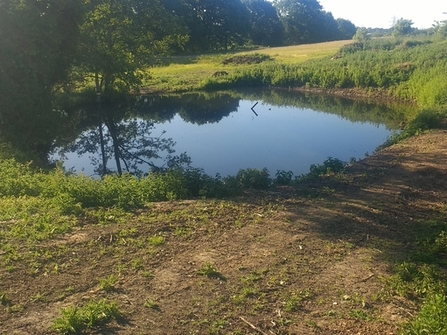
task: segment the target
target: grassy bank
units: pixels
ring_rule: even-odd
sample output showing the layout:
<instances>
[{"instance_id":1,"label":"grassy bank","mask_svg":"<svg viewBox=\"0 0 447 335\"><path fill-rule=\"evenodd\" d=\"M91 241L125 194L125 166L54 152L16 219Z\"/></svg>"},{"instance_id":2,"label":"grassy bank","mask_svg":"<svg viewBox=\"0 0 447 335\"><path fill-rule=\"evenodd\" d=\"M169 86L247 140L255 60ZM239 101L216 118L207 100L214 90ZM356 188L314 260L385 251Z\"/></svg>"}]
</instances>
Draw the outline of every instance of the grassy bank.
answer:
<instances>
[{"instance_id":1,"label":"grassy bank","mask_svg":"<svg viewBox=\"0 0 447 335\"><path fill-rule=\"evenodd\" d=\"M336 88L341 89L358 88L364 92L380 90L393 97L414 101L424 108L439 108L447 103L447 87L445 76L447 69L447 56L445 52L447 41L438 41L425 38L404 39L388 38L370 40L363 43L355 43L351 41L343 41L304 46L264 49L232 55L221 55L183 58L181 63L173 57L169 66L148 69L152 78L145 83L151 90L168 91L182 91L194 89L218 89L241 86L260 86L301 87L331 89ZM267 56L260 63L252 64L261 56Z\"/></svg>"}]
</instances>

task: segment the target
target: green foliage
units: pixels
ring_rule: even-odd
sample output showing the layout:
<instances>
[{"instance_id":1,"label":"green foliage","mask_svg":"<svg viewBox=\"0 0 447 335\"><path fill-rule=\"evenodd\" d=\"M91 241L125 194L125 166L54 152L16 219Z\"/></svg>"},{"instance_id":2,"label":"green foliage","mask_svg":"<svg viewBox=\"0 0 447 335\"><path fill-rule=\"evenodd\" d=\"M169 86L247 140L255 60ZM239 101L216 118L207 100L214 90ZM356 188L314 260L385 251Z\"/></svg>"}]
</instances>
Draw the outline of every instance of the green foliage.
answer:
<instances>
[{"instance_id":1,"label":"green foliage","mask_svg":"<svg viewBox=\"0 0 447 335\"><path fill-rule=\"evenodd\" d=\"M353 37L354 40L360 42L364 42L370 39L370 36L369 36L367 31L366 28L361 27L363 28L358 28L354 36Z\"/></svg>"},{"instance_id":2,"label":"green foliage","mask_svg":"<svg viewBox=\"0 0 447 335\"><path fill-rule=\"evenodd\" d=\"M397 265L395 275L389 279L389 286L396 294L409 298L423 298L432 293L447 292L447 286L442 275L439 271L436 266L428 264L421 264L409 261L411 262L403 262Z\"/></svg>"},{"instance_id":3,"label":"green foliage","mask_svg":"<svg viewBox=\"0 0 447 335\"><path fill-rule=\"evenodd\" d=\"M335 173L339 173L344 171L347 165L347 163L340 160L336 158L329 157L321 164L316 164L318 165L312 164L310 167L310 172L304 176L300 177L303 179L311 179L330 174Z\"/></svg>"},{"instance_id":4,"label":"green foliage","mask_svg":"<svg viewBox=\"0 0 447 335\"><path fill-rule=\"evenodd\" d=\"M76 61L77 68L73 79L81 77L85 81L88 77L93 76L96 92L106 93L109 97L115 91L127 93L131 90L136 89L141 82L141 77L138 71L140 65L149 63L151 56L163 54L181 46L188 40L182 31L184 27L180 24L179 19L164 7L159 0L153 0L149 3L130 0L125 1L86 1L84 19L80 27L79 55Z\"/></svg>"},{"instance_id":5,"label":"green foliage","mask_svg":"<svg viewBox=\"0 0 447 335\"><path fill-rule=\"evenodd\" d=\"M410 20L404 19L402 18L398 20L397 21L393 27L393 31L392 32L393 36L402 36L411 34L413 32L414 28L412 28L413 22Z\"/></svg>"},{"instance_id":6,"label":"green foliage","mask_svg":"<svg viewBox=\"0 0 447 335\"><path fill-rule=\"evenodd\" d=\"M61 310L62 316L54 321L52 328L62 334L74 334L83 333L85 330L95 328L108 323L112 320L121 317L121 314L115 302L108 302L106 299L98 301L91 301L86 305L82 307L71 307Z\"/></svg>"},{"instance_id":7,"label":"green foliage","mask_svg":"<svg viewBox=\"0 0 447 335\"><path fill-rule=\"evenodd\" d=\"M419 135L428 130L433 129L440 128L445 117L445 114L446 113L432 110L423 110L412 120L409 123L401 133L394 135L383 144L379 149L389 146L412 136Z\"/></svg>"},{"instance_id":8,"label":"green foliage","mask_svg":"<svg viewBox=\"0 0 447 335\"><path fill-rule=\"evenodd\" d=\"M58 85L66 81L69 69L76 55L76 50L79 24L82 10L81 2L76 0L56 0L34 1L11 0L0 2L0 85L0 100L2 104L0 112L0 122L1 128L0 139L10 143L18 150L31 153L45 161L45 149L49 148L59 130L55 125L62 115L52 103L52 94Z\"/></svg>"},{"instance_id":9,"label":"green foliage","mask_svg":"<svg viewBox=\"0 0 447 335\"><path fill-rule=\"evenodd\" d=\"M278 16L278 14L272 2L265 0L243 0L243 3L247 6L249 14L250 30L250 36L254 45L273 46L281 45L283 41L283 27Z\"/></svg>"},{"instance_id":10,"label":"green foliage","mask_svg":"<svg viewBox=\"0 0 447 335\"><path fill-rule=\"evenodd\" d=\"M292 183L293 177L293 172L291 171L278 170L273 181L275 185L289 185Z\"/></svg>"},{"instance_id":11,"label":"green foliage","mask_svg":"<svg viewBox=\"0 0 447 335\"><path fill-rule=\"evenodd\" d=\"M152 300L146 300L144 304L144 307L149 308L155 310L160 310L160 307L157 303Z\"/></svg>"},{"instance_id":12,"label":"green foliage","mask_svg":"<svg viewBox=\"0 0 447 335\"><path fill-rule=\"evenodd\" d=\"M202 268L197 271L197 274L203 276L205 276L209 278L216 278L224 281L225 279L225 277L210 263L206 263Z\"/></svg>"},{"instance_id":13,"label":"green foliage","mask_svg":"<svg viewBox=\"0 0 447 335\"><path fill-rule=\"evenodd\" d=\"M250 168L246 169L240 169L235 178L240 188L245 188L264 189L268 188L271 184L271 180L269 175L269 171L265 168L261 170L262 169L255 169Z\"/></svg>"},{"instance_id":14,"label":"green foliage","mask_svg":"<svg viewBox=\"0 0 447 335\"><path fill-rule=\"evenodd\" d=\"M408 256L408 260L398 263L394 268L395 274L387 279L389 288L391 289L392 293L412 299L417 302L423 301L419 314L402 326L401 333L409 335L434 334L447 334L447 303L445 299L447 291L447 279L445 271L445 254L447 249L446 225L443 219L439 220L430 220L426 222L418 222L421 231L417 234L415 248Z\"/></svg>"},{"instance_id":15,"label":"green foliage","mask_svg":"<svg viewBox=\"0 0 447 335\"><path fill-rule=\"evenodd\" d=\"M1 160L0 165L0 172L3 176L0 180L0 204L0 220L13 223L7 233L21 238L31 240L40 240L48 238L70 231L77 221L76 216L87 213L89 208L95 208L99 210L95 213L91 212L89 216L94 217L99 223L110 222L110 217L122 215L123 211L144 207L148 202L199 197L221 197L239 194L244 187L266 187L271 184L267 170L241 170L238 177L210 177L199 169L180 170L176 169L158 173L152 173L145 177L139 178L126 174L121 176L109 175L100 181L86 176L65 174L60 168L50 172L32 169L30 165L17 163L13 160ZM108 208L102 214L98 211L102 208Z\"/></svg>"},{"instance_id":16,"label":"green foliage","mask_svg":"<svg viewBox=\"0 0 447 335\"><path fill-rule=\"evenodd\" d=\"M439 108L447 104L447 81L444 75L447 71L447 57L444 51L446 47L446 42L436 42L432 40L415 36L410 38L385 38L365 40L343 47L334 57L310 60L299 64L289 64L278 62L267 62L252 66L241 67L229 75L221 78L208 78L202 82L201 88L206 89L228 88L238 86L264 86L326 88L359 88L365 90L386 90L390 96L396 97L417 102L422 108Z\"/></svg>"},{"instance_id":17,"label":"green foliage","mask_svg":"<svg viewBox=\"0 0 447 335\"><path fill-rule=\"evenodd\" d=\"M411 335L422 335L424 334L443 335L447 334L447 305L446 296L443 294L433 294L426 299L417 317L410 322L404 325L402 332L402 334Z\"/></svg>"},{"instance_id":18,"label":"green foliage","mask_svg":"<svg viewBox=\"0 0 447 335\"><path fill-rule=\"evenodd\" d=\"M187 13L183 17L188 27L190 39L186 47L189 51L201 52L219 50L226 50L243 44L249 33L249 14L246 6L239 0L221 0L217 3L213 0L185 0L188 7Z\"/></svg>"},{"instance_id":19,"label":"green foliage","mask_svg":"<svg viewBox=\"0 0 447 335\"><path fill-rule=\"evenodd\" d=\"M338 25L331 13L325 12L320 4L317 0L307 0L303 1L289 0L277 0L275 5L279 13L279 16L284 27L286 43L291 44L313 43L318 42L337 39L340 35L338 29Z\"/></svg>"},{"instance_id":20,"label":"green foliage","mask_svg":"<svg viewBox=\"0 0 447 335\"><path fill-rule=\"evenodd\" d=\"M110 277L100 279L99 282L100 287L103 291L107 292L111 292L116 290L116 288L115 286L118 280L118 278L114 275L113 274L109 276Z\"/></svg>"}]
</instances>

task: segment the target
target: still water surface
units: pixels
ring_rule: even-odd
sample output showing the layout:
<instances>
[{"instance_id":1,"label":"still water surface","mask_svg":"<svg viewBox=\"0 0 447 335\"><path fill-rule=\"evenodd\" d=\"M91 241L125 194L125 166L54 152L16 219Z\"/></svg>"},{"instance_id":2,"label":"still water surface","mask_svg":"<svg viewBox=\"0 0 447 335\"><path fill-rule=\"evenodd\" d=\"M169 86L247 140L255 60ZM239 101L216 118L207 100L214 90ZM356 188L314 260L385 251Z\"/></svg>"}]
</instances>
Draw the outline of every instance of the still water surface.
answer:
<instances>
[{"instance_id":1,"label":"still water surface","mask_svg":"<svg viewBox=\"0 0 447 335\"><path fill-rule=\"evenodd\" d=\"M125 125L130 119L140 124L147 121L155 111L158 116L151 131L151 136L170 138L176 143L174 148L177 154L185 152L191 157L193 167L203 168L207 174L212 175L218 173L224 176L236 174L240 168L267 168L273 176L277 170L291 171L296 175L307 173L311 164L320 164L330 156L347 162L352 158L363 158L366 153L371 153L395 131L396 126L385 125L386 116L382 124L377 118L377 112L386 107L361 105L357 107L362 117L352 116L352 111L356 106L340 104L338 100L334 102L334 113L330 111L331 107L313 106L306 97L300 96L298 100L290 100L291 94L287 95L287 102L281 103L276 92L274 99L267 95L252 95L237 97L228 94L216 95L205 103L200 96L193 97L157 98L145 98L136 113L122 117L116 124ZM57 152L65 151L64 167L88 175L95 175L92 159L99 161L100 152L99 147L81 155L67 148L58 148ZM170 116L160 119L160 111L167 112ZM368 114L373 111L376 115L368 122ZM61 155L54 153L52 159L61 159ZM114 170L113 160L109 160L111 170ZM207 104L203 111L199 110L203 104ZM345 110L351 110L348 117ZM207 113L213 116L206 119ZM195 119L190 115L201 116ZM390 111L383 111L385 116ZM161 163L158 158L154 163ZM257 102L253 110L250 108Z\"/></svg>"}]
</instances>

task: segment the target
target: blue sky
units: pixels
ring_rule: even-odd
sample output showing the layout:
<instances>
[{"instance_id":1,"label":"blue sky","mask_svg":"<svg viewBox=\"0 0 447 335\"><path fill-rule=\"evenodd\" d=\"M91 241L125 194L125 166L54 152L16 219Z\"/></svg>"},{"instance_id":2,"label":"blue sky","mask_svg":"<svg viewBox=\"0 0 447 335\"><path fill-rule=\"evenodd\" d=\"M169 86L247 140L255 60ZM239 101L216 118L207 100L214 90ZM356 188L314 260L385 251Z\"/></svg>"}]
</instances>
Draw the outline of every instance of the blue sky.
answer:
<instances>
[{"instance_id":1,"label":"blue sky","mask_svg":"<svg viewBox=\"0 0 447 335\"><path fill-rule=\"evenodd\" d=\"M332 12L334 18L342 18L350 20L358 27L370 27L391 28L394 19L402 18L414 21L414 27L421 28L430 28L435 21L447 20L447 14L442 14L447 11L447 0L426 0L422 1L412 0L318 0L326 11Z\"/></svg>"}]
</instances>

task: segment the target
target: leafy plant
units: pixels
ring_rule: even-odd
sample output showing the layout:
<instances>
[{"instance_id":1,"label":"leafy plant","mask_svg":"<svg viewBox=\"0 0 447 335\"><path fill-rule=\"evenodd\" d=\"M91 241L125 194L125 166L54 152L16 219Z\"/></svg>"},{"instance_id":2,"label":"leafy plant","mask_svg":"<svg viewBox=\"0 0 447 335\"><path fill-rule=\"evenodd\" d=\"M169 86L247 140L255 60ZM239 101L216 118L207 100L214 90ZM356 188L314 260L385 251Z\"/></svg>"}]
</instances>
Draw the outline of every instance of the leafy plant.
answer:
<instances>
[{"instance_id":1,"label":"leafy plant","mask_svg":"<svg viewBox=\"0 0 447 335\"><path fill-rule=\"evenodd\" d=\"M208 277L209 278L216 278L221 280L225 280L226 278L210 263L206 263L202 268L197 271L197 274Z\"/></svg>"},{"instance_id":2,"label":"leafy plant","mask_svg":"<svg viewBox=\"0 0 447 335\"><path fill-rule=\"evenodd\" d=\"M247 169L242 169L237 173L236 178L238 185L242 188L246 188L263 189L267 188L271 185L271 181L268 169L264 168L265 169L253 169L249 168Z\"/></svg>"},{"instance_id":3,"label":"leafy plant","mask_svg":"<svg viewBox=\"0 0 447 335\"><path fill-rule=\"evenodd\" d=\"M447 302L444 294L434 294L427 297L417 317L403 326L403 330L402 333L407 335L436 334L447 334Z\"/></svg>"},{"instance_id":4,"label":"leafy plant","mask_svg":"<svg viewBox=\"0 0 447 335\"><path fill-rule=\"evenodd\" d=\"M116 286L115 286L118 280L118 278L112 274L109 277L105 278L99 280L100 288L106 292L111 292L115 290L116 290Z\"/></svg>"},{"instance_id":5,"label":"leafy plant","mask_svg":"<svg viewBox=\"0 0 447 335\"><path fill-rule=\"evenodd\" d=\"M343 172L348 164L336 158L329 157L321 164L311 164L309 173L308 173L297 178L297 181L301 181L313 179L318 178L322 176L334 173L339 173Z\"/></svg>"},{"instance_id":6,"label":"leafy plant","mask_svg":"<svg viewBox=\"0 0 447 335\"><path fill-rule=\"evenodd\" d=\"M409 123L401 133L392 136L386 143L379 147L379 149L389 146L412 136L419 135L429 130L439 128L441 127L443 119L445 118L445 114L438 111L432 110L423 110L412 120Z\"/></svg>"},{"instance_id":7,"label":"leafy plant","mask_svg":"<svg viewBox=\"0 0 447 335\"><path fill-rule=\"evenodd\" d=\"M80 307L71 307L61 310L62 316L54 321L52 328L62 334L75 334L84 332L85 330L94 328L107 323L114 319L118 318L122 315L117 306L114 302L109 302L105 300L98 301L90 301L86 306Z\"/></svg>"},{"instance_id":8,"label":"leafy plant","mask_svg":"<svg viewBox=\"0 0 447 335\"><path fill-rule=\"evenodd\" d=\"M152 300L146 300L144 304L144 307L156 310L160 310L160 306L155 302Z\"/></svg>"},{"instance_id":9,"label":"leafy plant","mask_svg":"<svg viewBox=\"0 0 447 335\"><path fill-rule=\"evenodd\" d=\"M164 244L165 240L163 236L155 235L153 236L148 238L148 243L153 246L160 246Z\"/></svg>"},{"instance_id":10,"label":"leafy plant","mask_svg":"<svg viewBox=\"0 0 447 335\"><path fill-rule=\"evenodd\" d=\"M276 185L289 185L292 183L293 173L294 172L290 171L278 170L275 175L275 177L273 181Z\"/></svg>"}]
</instances>

